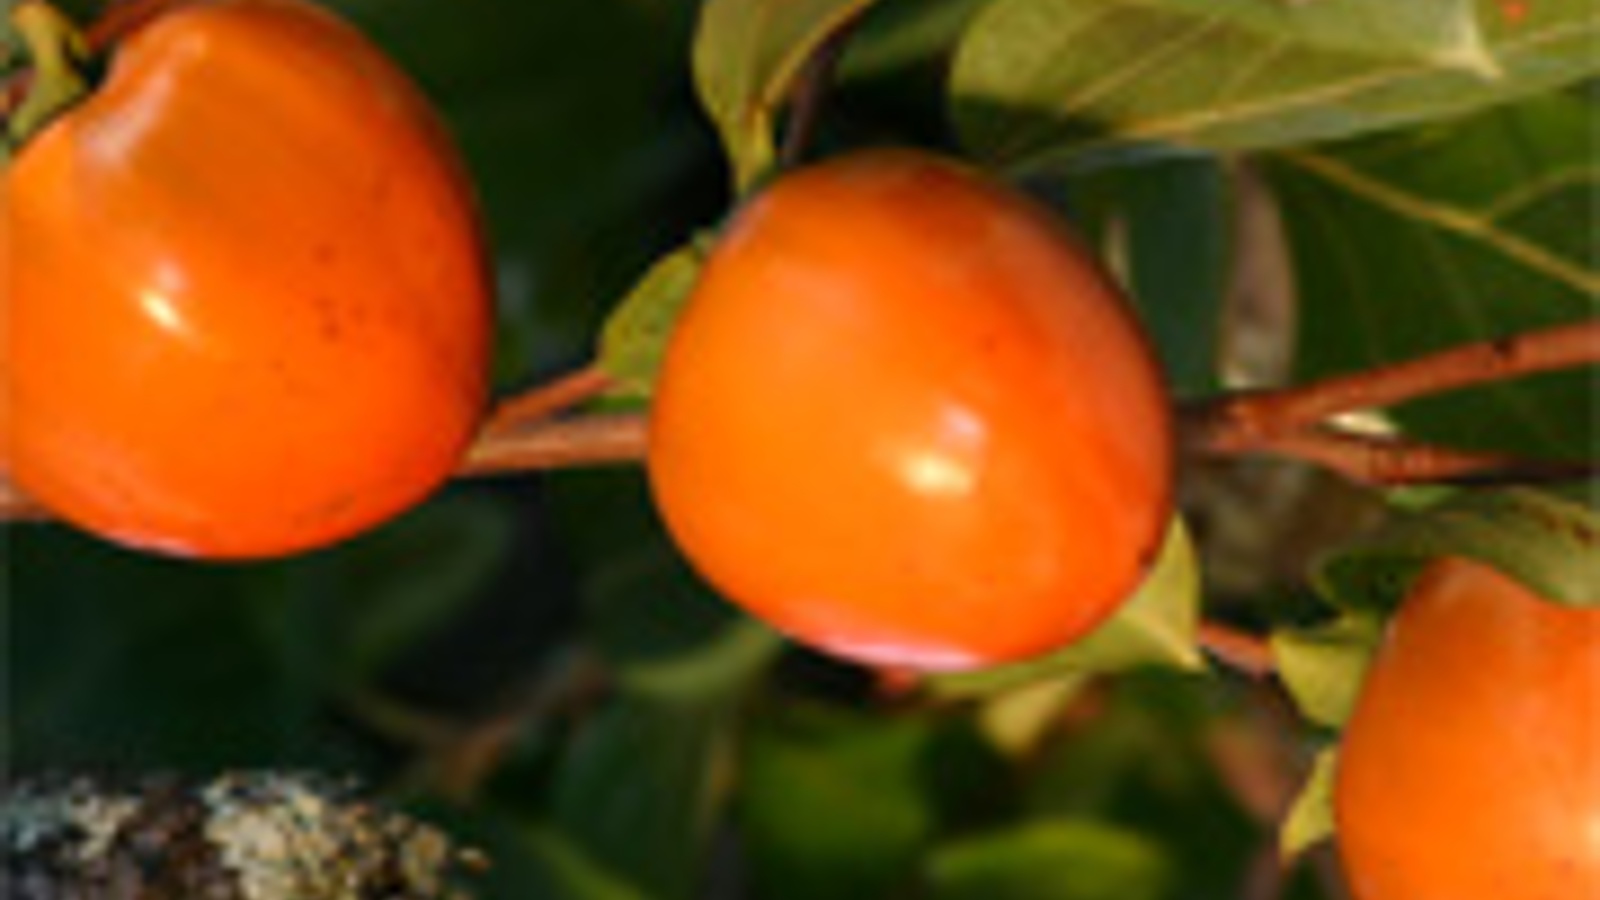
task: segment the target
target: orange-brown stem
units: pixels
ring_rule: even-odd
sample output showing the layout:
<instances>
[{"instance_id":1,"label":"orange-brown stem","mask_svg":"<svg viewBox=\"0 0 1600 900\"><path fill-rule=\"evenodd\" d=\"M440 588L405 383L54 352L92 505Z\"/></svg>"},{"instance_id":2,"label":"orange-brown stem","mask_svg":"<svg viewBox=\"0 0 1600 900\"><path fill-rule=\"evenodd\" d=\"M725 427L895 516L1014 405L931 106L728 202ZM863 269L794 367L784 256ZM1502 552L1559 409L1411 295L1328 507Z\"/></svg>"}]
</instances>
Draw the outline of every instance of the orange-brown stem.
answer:
<instances>
[{"instance_id":1,"label":"orange-brown stem","mask_svg":"<svg viewBox=\"0 0 1600 900\"><path fill-rule=\"evenodd\" d=\"M1535 373L1600 363L1600 319L1587 320L1458 346L1412 359L1290 387L1241 393L1199 402L1180 411L1184 443L1195 452L1213 455L1230 455L1267 448L1286 435L1311 428L1340 413L1384 407L1469 386L1507 380Z\"/></svg>"},{"instance_id":2,"label":"orange-brown stem","mask_svg":"<svg viewBox=\"0 0 1600 900\"><path fill-rule=\"evenodd\" d=\"M1302 460L1333 472L1353 482L1377 486L1395 486L1411 484L1458 484L1539 483L1574 480L1592 476L1600 469L1596 460L1531 460L1500 453L1460 450L1395 437L1352 433L1330 428L1317 428L1262 439L1253 444L1252 451Z\"/></svg>"},{"instance_id":3,"label":"orange-brown stem","mask_svg":"<svg viewBox=\"0 0 1600 900\"><path fill-rule=\"evenodd\" d=\"M1200 455L1229 456L1258 452L1302 459L1372 485L1431 482L1542 481L1582 477L1600 468L1594 461L1532 461L1501 454L1470 452L1390 438L1344 432L1321 425L1321 418L1348 410L1392 403L1464 386L1600 361L1600 319L1450 349L1417 359L1295 387L1221 397L1179 410L1186 447ZM470 452L460 473L472 476L594 464L635 462L644 456L647 426L643 415L586 415L551 421L553 415L602 393L608 381L598 370L588 366L501 403ZM47 511L0 477L0 521L48 519Z\"/></svg>"},{"instance_id":4,"label":"orange-brown stem","mask_svg":"<svg viewBox=\"0 0 1600 900\"><path fill-rule=\"evenodd\" d=\"M840 25L811 53L797 77L789 93L789 111L779 152L779 164L787 169L801 163L814 137L818 121L837 65L860 20L858 13Z\"/></svg>"},{"instance_id":5,"label":"orange-brown stem","mask_svg":"<svg viewBox=\"0 0 1600 900\"><path fill-rule=\"evenodd\" d=\"M561 420L537 422L487 431L469 452L460 471L461 475L478 476L588 465L631 463L643 458L646 445L647 422L643 414L593 414Z\"/></svg>"},{"instance_id":6,"label":"orange-brown stem","mask_svg":"<svg viewBox=\"0 0 1600 900\"><path fill-rule=\"evenodd\" d=\"M502 432L514 431L533 423L539 422L600 396L613 385L611 378L597 367L591 365L542 383L524 392L505 399L496 405L484 429L483 441Z\"/></svg>"},{"instance_id":7,"label":"orange-brown stem","mask_svg":"<svg viewBox=\"0 0 1600 900\"><path fill-rule=\"evenodd\" d=\"M1276 672L1276 663L1269 643L1263 637L1214 621L1204 621L1199 625L1197 637L1199 644L1208 655L1224 665L1252 678L1269 678Z\"/></svg>"}]
</instances>

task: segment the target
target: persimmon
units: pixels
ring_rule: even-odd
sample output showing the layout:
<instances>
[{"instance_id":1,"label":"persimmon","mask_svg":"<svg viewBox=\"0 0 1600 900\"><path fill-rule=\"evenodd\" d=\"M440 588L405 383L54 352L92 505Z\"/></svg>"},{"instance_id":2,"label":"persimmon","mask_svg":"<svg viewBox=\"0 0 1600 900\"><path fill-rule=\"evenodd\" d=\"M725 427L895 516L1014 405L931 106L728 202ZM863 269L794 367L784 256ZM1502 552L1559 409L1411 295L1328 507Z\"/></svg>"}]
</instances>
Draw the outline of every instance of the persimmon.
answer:
<instances>
[{"instance_id":1,"label":"persimmon","mask_svg":"<svg viewBox=\"0 0 1600 900\"><path fill-rule=\"evenodd\" d=\"M669 530L691 563L722 593L805 644L860 662L930 670L968 668L1028 657L1072 641L1105 619L1136 587L1160 544L1170 513L1172 442L1168 394L1142 331L1112 281L1050 211L971 168L917 150L863 150L789 173L742 206L715 245L668 342L654 398L647 461L654 496Z\"/></svg>"},{"instance_id":2,"label":"persimmon","mask_svg":"<svg viewBox=\"0 0 1600 900\"><path fill-rule=\"evenodd\" d=\"M1400 608L1367 675L1340 748L1334 795L1339 850L1354 891L1359 900L1569 900L1600 895L1600 608L1560 607L1482 562L1448 558L1432 565L1417 581Z\"/></svg>"},{"instance_id":3,"label":"persimmon","mask_svg":"<svg viewBox=\"0 0 1600 900\"><path fill-rule=\"evenodd\" d=\"M364 36L319 7L299 0L217 0L177 4L134 29L114 51L106 80L93 93L33 136L4 174L3 242L7 250L1 352L5 464L20 487L70 523L124 544L188 555L255 558L318 546L370 526L424 497L453 469L485 407L491 314L484 243L468 178L438 120L411 81Z\"/></svg>"}]
</instances>

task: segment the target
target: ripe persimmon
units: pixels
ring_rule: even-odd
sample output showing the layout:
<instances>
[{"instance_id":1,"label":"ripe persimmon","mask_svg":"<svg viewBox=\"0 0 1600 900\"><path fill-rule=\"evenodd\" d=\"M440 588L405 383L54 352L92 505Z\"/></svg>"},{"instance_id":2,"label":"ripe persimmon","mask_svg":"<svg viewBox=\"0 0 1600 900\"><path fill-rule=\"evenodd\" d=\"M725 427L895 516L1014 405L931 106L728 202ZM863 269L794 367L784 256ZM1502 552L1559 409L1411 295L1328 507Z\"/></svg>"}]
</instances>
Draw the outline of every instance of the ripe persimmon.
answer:
<instances>
[{"instance_id":1,"label":"ripe persimmon","mask_svg":"<svg viewBox=\"0 0 1600 900\"><path fill-rule=\"evenodd\" d=\"M1162 378L1137 321L1109 277L1045 207L961 164L911 150L868 150L788 173L746 204L719 237L668 344L654 399L647 464L657 505L686 558L722 593L790 635L823 651L869 663L937 670L977 667L1034 655L1071 641L1101 622L1133 592L1157 550L1170 516L1172 449L1170 409Z\"/></svg>"},{"instance_id":2,"label":"ripe persimmon","mask_svg":"<svg viewBox=\"0 0 1600 900\"><path fill-rule=\"evenodd\" d=\"M19 486L70 523L125 544L191 555L256 558L331 542L380 521L429 493L452 469L475 429L485 402L492 311L483 242L468 179L432 110L401 71L353 28L304 0L217 0L176 5L135 28L114 51L107 79L91 95L33 136L4 174L3 242L7 252L0 351L6 469Z\"/></svg>"},{"instance_id":3,"label":"ripe persimmon","mask_svg":"<svg viewBox=\"0 0 1600 900\"><path fill-rule=\"evenodd\" d=\"M1334 796L1339 850L1358 900L1569 900L1600 895L1600 608L1563 608L1483 563L1454 558L1435 562L1410 589L1366 678L1339 752Z\"/></svg>"}]
</instances>

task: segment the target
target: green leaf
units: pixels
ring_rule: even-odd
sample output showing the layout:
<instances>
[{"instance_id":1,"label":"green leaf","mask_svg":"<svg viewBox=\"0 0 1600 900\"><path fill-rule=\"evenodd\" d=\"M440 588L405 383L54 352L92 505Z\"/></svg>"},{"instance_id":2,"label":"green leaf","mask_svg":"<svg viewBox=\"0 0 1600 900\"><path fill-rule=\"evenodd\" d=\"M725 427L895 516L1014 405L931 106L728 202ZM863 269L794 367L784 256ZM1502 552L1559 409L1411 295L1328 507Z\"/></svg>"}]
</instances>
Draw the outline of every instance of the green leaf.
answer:
<instances>
[{"instance_id":1,"label":"green leaf","mask_svg":"<svg viewBox=\"0 0 1600 900\"><path fill-rule=\"evenodd\" d=\"M0 612L5 638L5 757L18 769L112 768L129 771L285 764L318 715L327 617L301 615L322 605L290 566L198 566L123 550L58 526L40 525L8 530L0 543L6 606ZM331 751L324 741L304 744Z\"/></svg>"},{"instance_id":2,"label":"green leaf","mask_svg":"<svg viewBox=\"0 0 1600 900\"><path fill-rule=\"evenodd\" d=\"M1383 623L1378 617L1365 613L1350 613L1333 622L1312 628L1278 630L1271 636L1271 647L1279 674L1302 714L1314 723L1332 728L1341 728L1354 709L1366 670L1383 637Z\"/></svg>"},{"instance_id":3,"label":"green leaf","mask_svg":"<svg viewBox=\"0 0 1600 900\"><path fill-rule=\"evenodd\" d=\"M882 4L862 20L839 64L835 77L842 82L866 79L917 66L926 65L947 57L975 13L991 0L902 0Z\"/></svg>"},{"instance_id":4,"label":"green leaf","mask_svg":"<svg viewBox=\"0 0 1600 900\"><path fill-rule=\"evenodd\" d=\"M547 828L539 828L531 832L519 849L531 854L541 868L541 875L563 900L650 900L651 896L598 864L561 833Z\"/></svg>"},{"instance_id":5,"label":"green leaf","mask_svg":"<svg viewBox=\"0 0 1600 900\"><path fill-rule=\"evenodd\" d=\"M752 684L776 659L784 644L778 634L752 618L747 618L708 590L672 547L658 539L627 550L618 548L588 580L583 589L591 629L619 680L637 695L680 701L710 700L735 694Z\"/></svg>"},{"instance_id":6,"label":"green leaf","mask_svg":"<svg viewBox=\"0 0 1600 900\"><path fill-rule=\"evenodd\" d=\"M1310 774L1293 801L1280 827L1279 838L1280 857L1286 864L1314 845L1332 836L1335 831L1333 796L1337 759L1337 749L1330 748L1320 751L1314 761Z\"/></svg>"},{"instance_id":7,"label":"green leaf","mask_svg":"<svg viewBox=\"0 0 1600 900\"><path fill-rule=\"evenodd\" d=\"M445 497L325 555L318 563L329 566L338 585L335 601L345 644L344 662L347 677L360 680L377 677L404 653L479 596L512 549L513 525L508 508L481 497Z\"/></svg>"},{"instance_id":8,"label":"green leaf","mask_svg":"<svg viewBox=\"0 0 1600 900\"><path fill-rule=\"evenodd\" d=\"M24 142L88 94L90 86L83 72L89 52L84 36L67 17L50 5L42 2L30 2L15 6L7 5L8 20L7 37L17 36L28 49L33 75L21 103L5 118L7 143L14 145Z\"/></svg>"},{"instance_id":9,"label":"green leaf","mask_svg":"<svg viewBox=\"0 0 1600 900\"><path fill-rule=\"evenodd\" d=\"M1158 4L1194 14L1217 15L1275 38L1321 48L1403 59L1450 68L1459 68L1487 76L1498 75L1498 67L1484 40L1475 0L1410 0L1401 4L1386 0L1339 0L1335 2L1261 2L1257 0L1160 0Z\"/></svg>"},{"instance_id":10,"label":"green leaf","mask_svg":"<svg viewBox=\"0 0 1600 900\"><path fill-rule=\"evenodd\" d=\"M704 255L696 246L689 245L672 252L656 262L610 315L601 332L597 365L616 382L612 392L617 396L644 398L650 395L675 321L689 297L703 263Z\"/></svg>"},{"instance_id":11,"label":"green leaf","mask_svg":"<svg viewBox=\"0 0 1600 900\"><path fill-rule=\"evenodd\" d=\"M554 773L550 820L599 870L653 898L687 898L696 895L697 883L731 778L733 709L726 699L694 703L666 703L624 696L585 722Z\"/></svg>"},{"instance_id":12,"label":"green leaf","mask_svg":"<svg viewBox=\"0 0 1600 900\"><path fill-rule=\"evenodd\" d=\"M798 706L759 716L747 736L737 813L753 877L753 894L771 900L879 900L912 877L920 854L939 826L942 810L962 793L975 791L992 796L999 775L961 722L860 713L819 706Z\"/></svg>"},{"instance_id":13,"label":"green leaf","mask_svg":"<svg viewBox=\"0 0 1600 900\"><path fill-rule=\"evenodd\" d=\"M1154 900L1166 895L1173 875L1161 851L1136 833L1094 821L1057 818L1029 822L1009 829L960 840L937 849L927 863L934 900Z\"/></svg>"},{"instance_id":14,"label":"green leaf","mask_svg":"<svg viewBox=\"0 0 1600 900\"><path fill-rule=\"evenodd\" d=\"M701 101L717 126L734 171L735 187L742 193L772 168L776 159L773 116L786 97L809 56L831 36L871 5L872 0L709 0L703 5L693 50L694 74Z\"/></svg>"},{"instance_id":15,"label":"green leaf","mask_svg":"<svg viewBox=\"0 0 1600 900\"><path fill-rule=\"evenodd\" d=\"M1029 682L985 699L978 712L978 725L991 744L1012 758L1024 757L1036 749L1060 717L1063 709L1076 697L1088 681L1088 676L1077 673L1067 673L1051 678Z\"/></svg>"},{"instance_id":16,"label":"green leaf","mask_svg":"<svg viewBox=\"0 0 1600 900\"><path fill-rule=\"evenodd\" d=\"M1162 361L1170 384L1179 394L1205 392L1216 388L1221 315L1232 249L1228 183L1218 160L1207 158L1164 160L1141 166L1097 171L1067 182L1076 209L1086 200L1097 206L1107 228L1113 265L1120 270Z\"/></svg>"},{"instance_id":17,"label":"green leaf","mask_svg":"<svg viewBox=\"0 0 1600 900\"><path fill-rule=\"evenodd\" d=\"M1284 155L1266 170L1281 199L1301 298L1299 378L1351 371L1445 347L1594 316L1600 311L1600 274L1592 242L1600 217L1600 164L1593 152L1593 105L1572 94L1557 93L1462 120L1341 146ZM1436 443L1558 458L1587 458L1596 442L1597 385L1590 372L1572 371L1474 389L1406 405L1389 413L1407 433Z\"/></svg>"},{"instance_id":18,"label":"green leaf","mask_svg":"<svg viewBox=\"0 0 1600 900\"><path fill-rule=\"evenodd\" d=\"M1502 74L1493 79L1435 62L1380 57L1325 47L1262 30L1213 4L1160 2L1156 0L996 0L972 25L959 48L951 79L952 116L965 143L981 156L1016 172L1029 173L1128 156L1153 142L1183 147L1238 150L1278 147L1349 136L1465 112L1569 84L1600 71L1600 56L1591 51L1600 26L1591 0L1548 0L1531 5L1529 15L1515 23L1493 18L1486 28L1487 47ZM1304 9L1342 4L1291 4Z\"/></svg>"},{"instance_id":19,"label":"green leaf","mask_svg":"<svg viewBox=\"0 0 1600 900\"><path fill-rule=\"evenodd\" d=\"M1600 514L1580 503L1530 488L1463 492L1427 510L1394 512L1389 522L1325 560L1316 573L1317 587L1333 601L1348 608L1389 607L1398 604L1416 574L1433 558L1450 555L1473 558L1494 567L1550 601L1577 606L1600 606Z\"/></svg>"},{"instance_id":20,"label":"green leaf","mask_svg":"<svg viewBox=\"0 0 1600 900\"><path fill-rule=\"evenodd\" d=\"M716 148L706 137L703 117L686 88L687 50L697 4L598 0L555 0L446 3L412 0L330 0L391 54L433 99L464 154L493 243L496 305L495 383L509 390L569 363L592 346L597 312L620 294L659 249L705 219L704 207L685 208L683 185L704 183L718 163Z\"/></svg>"},{"instance_id":21,"label":"green leaf","mask_svg":"<svg viewBox=\"0 0 1600 900\"><path fill-rule=\"evenodd\" d=\"M1196 645L1200 588L1198 564L1187 530L1179 519L1174 519L1155 565L1136 593L1112 618L1084 638L1060 650L1035 659L984 670L929 676L927 686L940 695L955 697L988 694L1068 673L1105 673L1146 665L1166 665L1195 670L1205 665Z\"/></svg>"}]
</instances>

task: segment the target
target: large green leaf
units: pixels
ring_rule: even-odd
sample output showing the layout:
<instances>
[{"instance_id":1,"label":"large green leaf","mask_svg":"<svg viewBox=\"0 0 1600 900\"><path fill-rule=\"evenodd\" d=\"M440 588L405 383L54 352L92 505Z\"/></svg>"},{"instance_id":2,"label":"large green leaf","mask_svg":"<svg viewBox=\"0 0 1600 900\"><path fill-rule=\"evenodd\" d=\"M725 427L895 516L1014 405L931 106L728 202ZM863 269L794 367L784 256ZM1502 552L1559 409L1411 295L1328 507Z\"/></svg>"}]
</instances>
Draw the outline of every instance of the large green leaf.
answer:
<instances>
[{"instance_id":1,"label":"large green leaf","mask_svg":"<svg viewBox=\"0 0 1600 900\"><path fill-rule=\"evenodd\" d=\"M1573 94L1557 93L1446 124L1336 147L1288 154L1268 170L1282 200L1301 297L1300 376L1305 377L1353 370L1447 346L1600 314L1600 266L1596 265L1593 240L1600 208L1600 163L1594 153L1592 104ZM1407 431L1438 442L1579 459L1595 446L1596 392L1591 373L1577 372L1494 386L1410 405L1397 413Z\"/></svg>"},{"instance_id":2,"label":"large green leaf","mask_svg":"<svg viewBox=\"0 0 1600 900\"><path fill-rule=\"evenodd\" d=\"M1161 850L1137 833L1092 821L1057 818L1031 822L1002 831L966 838L939 848L928 860L934 900L1153 900L1165 896L1172 874Z\"/></svg>"},{"instance_id":3,"label":"large green leaf","mask_svg":"<svg viewBox=\"0 0 1600 900\"><path fill-rule=\"evenodd\" d=\"M1154 142L1215 149L1266 148L1353 135L1467 111L1574 82L1600 69L1600 55L1592 51L1600 23L1592 0L1549 0L1531 5L1529 15L1513 23L1493 14L1493 5L1484 0L1487 47L1501 74L1491 78L1450 65L1409 58L1396 59L1329 48L1261 28L1219 5L1155 0L998 0L973 23L959 49L950 84L957 129L973 151L1012 170L1027 172L1092 161L1104 154L1125 155L1131 146Z\"/></svg>"},{"instance_id":4,"label":"large green leaf","mask_svg":"<svg viewBox=\"0 0 1600 900\"><path fill-rule=\"evenodd\" d=\"M1331 2L1261 2L1257 0L1159 0L1162 5L1208 16L1219 15L1268 35L1313 46L1377 56L1399 57L1441 66L1462 68L1493 76L1498 69L1484 41L1476 0L1409 0L1400 4L1389 0L1335 0Z\"/></svg>"},{"instance_id":5,"label":"large green leaf","mask_svg":"<svg viewBox=\"0 0 1600 900\"><path fill-rule=\"evenodd\" d=\"M733 167L736 187L745 190L772 167L776 159L773 116L801 72L807 58L833 34L871 4L874 0L709 0L703 6L694 48L694 72L701 100L717 126Z\"/></svg>"},{"instance_id":6,"label":"large green leaf","mask_svg":"<svg viewBox=\"0 0 1600 900\"><path fill-rule=\"evenodd\" d=\"M1449 555L1475 558L1522 582L1540 596L1556 603L1585 606L1600 606L1600 514L1582 503L1529 488L1466 492L1421 511L1397 511L1385 525L1359 538L1325 560L1316 575L1319 588L1331 599L1347 608L1391 608L1400 602L1416 574L1432 559Z\"/></svg>"},{"instance_id":7,"label":"large green leaf","mask_svg":"<svg viewBox=\"0 0 1600 900\"><path fill-rule=\"evenodd\" d=\"M1189 159L1169 159L1138 166L1095 170L1063 181L1069 213L1103 246L1108 261L1135 301L1141 320L1164 365L1169 384L1181 396L1215 389L1222 309L1232 250L1230 182L1220 162L1208 156Z\"/></svg>"},{"instance_id":8,"label":"large green leaf","mask_svg":"<svg viewBox=\"0 0 1600 900\"><path fill-rule=\"evenodd\" d=\"M498 306L496 371L500 385L525 385L532 374L566 365L587 348L601 313L643 264L707 215L703 207L684 208L683 185L714 177L717 149L706 133L689 85L687 48L693 25L694 5L613 0L477 0L461 3L427 0L335 0L428 91L460 146L481 200L494 255Z\"/></svg>"}]
</instances>

